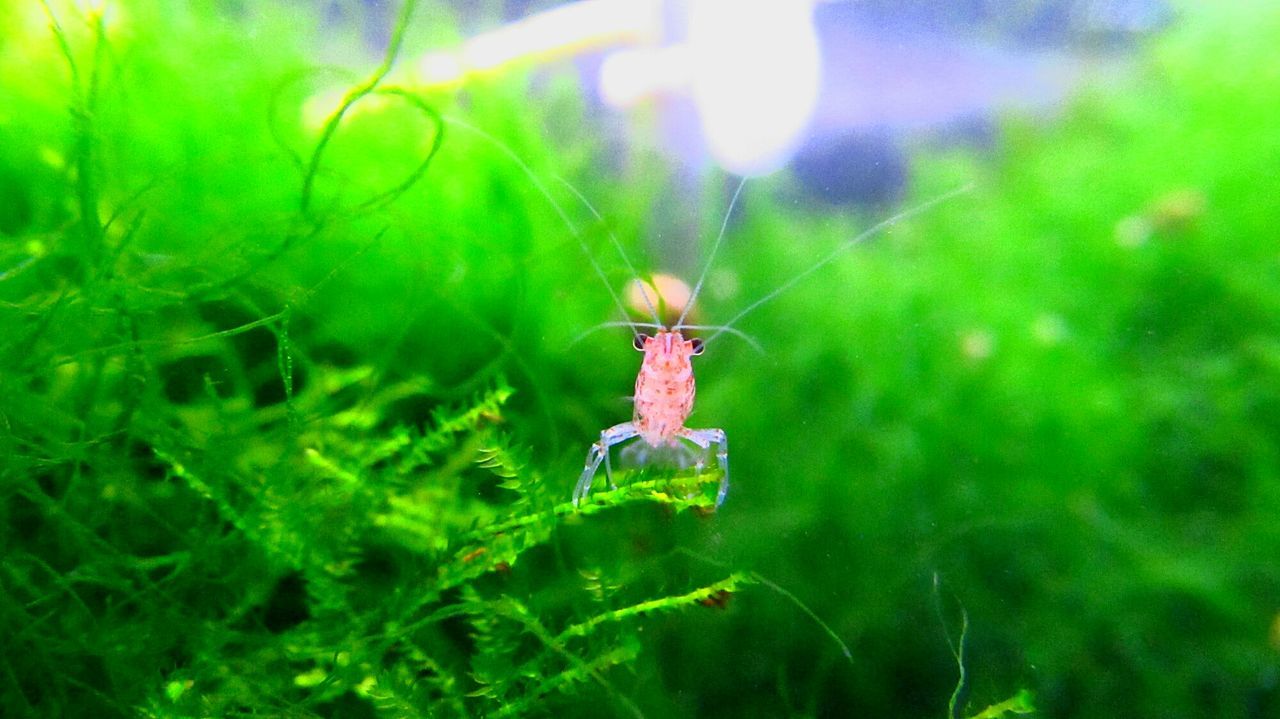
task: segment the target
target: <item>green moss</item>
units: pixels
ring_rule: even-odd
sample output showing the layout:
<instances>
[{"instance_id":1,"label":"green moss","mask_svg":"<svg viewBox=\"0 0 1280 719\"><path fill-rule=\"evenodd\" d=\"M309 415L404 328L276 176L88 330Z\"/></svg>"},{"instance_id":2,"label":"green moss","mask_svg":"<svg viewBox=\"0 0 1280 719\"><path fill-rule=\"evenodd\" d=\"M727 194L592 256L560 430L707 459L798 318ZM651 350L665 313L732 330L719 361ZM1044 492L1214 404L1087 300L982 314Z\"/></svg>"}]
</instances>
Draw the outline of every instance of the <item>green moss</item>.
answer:
<instances>
[{"instance_id":1,"label":"green moss","mask_svg":"<svg viewBox=\"0 0 1280 719\"><path fill-rule=\"evenodd\" d=\"M447 122L454 116L494 136L542 179L563 175L593 201L632 257L671 200L664 163L643 157L610 175L572 85L553 83L534 104L519 73L489 79L455 95L414 93L399 82L395 52L414 53L456 33L443 6L404 8L387 56L314 58L318 47L361 47L358 21L328 23L268 5L128 2L101 16L52 0L47 7L1 1L0 126L0 714L26 716L1003 716L1041 709L1048 715L1266 716L1275 712L1280 538L1280 290L1275 286L1280 96L1264 90L1279 74L1280 14L1263 2L1184 8L1175 27L1148 47L1132 76L1084 95L1055 123L1008 119L994 154L919 152L913 196L923 201L970 181L978 188L848 253L742 321L768 354L725 340L700 357L697 426L724 426L733 443L734 485L726 505L712 513L718 473L623 472L576 512L568 500L589 442L624 416L637 358L624 338L601 333L573 342L614 310L566 223L504 152ZM724 321L875 221L775 200L786 178L750 183L701 309L707 322ZM546 183L616 288L629 278L603 227L551 181ZM967 631L953 656L929 587L938 574L966 609ZM692 208L703 227L718 228L724 204ZM306 102L329 89L340 114L313 113Z\"/></svg>"}]
</instances>

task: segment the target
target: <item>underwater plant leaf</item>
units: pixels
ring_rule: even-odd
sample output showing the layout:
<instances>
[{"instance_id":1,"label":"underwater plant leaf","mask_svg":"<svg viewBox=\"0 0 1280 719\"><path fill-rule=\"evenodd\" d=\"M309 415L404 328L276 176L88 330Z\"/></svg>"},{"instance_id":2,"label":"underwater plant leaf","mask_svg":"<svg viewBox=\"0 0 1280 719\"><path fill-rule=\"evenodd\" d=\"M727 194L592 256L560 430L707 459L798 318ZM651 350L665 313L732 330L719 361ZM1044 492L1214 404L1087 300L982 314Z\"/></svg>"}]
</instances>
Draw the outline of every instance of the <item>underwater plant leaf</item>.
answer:
<instances>
[{"instance_id":1,"label":"underwater plant leaf","mask_svg":"<svg viewBox=\"0 0 1280 719\"><path fill-rule=\"evenodd\" d=\"M1000 719L1008 715L1021 715L1034 714L1036 710L1034 704L1032 695L1029 690L1023 689L1008 699L990 706L976 714L972 715L967 719Z\"/></svg>"}]
</instances>

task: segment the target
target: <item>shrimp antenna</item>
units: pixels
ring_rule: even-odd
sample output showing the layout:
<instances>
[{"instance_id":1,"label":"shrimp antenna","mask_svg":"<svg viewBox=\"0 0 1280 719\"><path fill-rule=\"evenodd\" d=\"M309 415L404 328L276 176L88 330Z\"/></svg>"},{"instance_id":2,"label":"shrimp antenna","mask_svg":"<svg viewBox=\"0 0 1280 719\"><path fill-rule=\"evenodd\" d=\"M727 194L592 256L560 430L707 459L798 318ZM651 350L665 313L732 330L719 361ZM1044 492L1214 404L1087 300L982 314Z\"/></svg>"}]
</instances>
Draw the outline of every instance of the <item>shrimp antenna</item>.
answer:
<instances>
[{"instance_id":1,"label":"shrimp antenna","mask_svg":"<svg viewBox=\"0 0 1280 719\"><path fill-rule=\"evenodd\" d=\"M556 179L566 186L578 198L605 229L610 241L621 257L626 267L636 281L641 282L639 274L631 261L625 250L602 216L583 194L574 186L562 177L555 175ZM660 329L665 329L662 325L660 316L647 291L642 287L641 292L645 305Z\"/></svg>"},{"instance_id":2,"label":"shrimp antenna","mask_svg":"<svg viewBox=\"0 0 1280 719\"><path fill-rule=\"evenodd\" d=\"M807 277L832 261L844 251L863 242L902 221L922 214L947 201L974 189L974 183L969 183L899 213L877 223L853 238L842 243L834 250L818 262L795 276L742 310L725 324L724 328L711 335L703 342L709 342L731 327L743 317L791 288Z\"/></svg>"},{"instance_id":3,"label":"shrimp antenna","mask_svg":"<svg viewBox=\"0 0 1280 719\"><path fill-rule=\"evenodd\" d=\"M666 329L664 325L653 323L640 323L628 321L607 321L595 325L583 331L573 338L567 346L569 349L587 337L599 331L610 328L619 327L629 327L634 330L639 329L648 329L661 330Z\"/></svg>"},{"instance_id":4,"label":"shrimp antenna","mask_svg":"<svg viewBox=\"0 0 1280 719\"><path fill-rule=\"evenodd\" d=\"M675 325L677 328L681 327L694 304L704 284L707 275L713 263L726 231L728 223L739 196L748 179L743 177L736 188L724 217L721 228L709 254L708 258L685 306Z\"/></svg>"},{"instance_id":5,"label":"shrimp antenna","mask_svg":"<svg viewBox=\"0 0 1280 719\"><path fill-rule=\"evenodd\" d=\"M554 209L577 241L595 272L605 286L616 306L626 321L627 312L619 296L615 291L576 226L527 164L512 150L507 145L483 130L455 117L444 115L442 119L454 126L472 133L492 146L506 156L526 174L532 184ZM629 320L624 323L631 328L634 335L640 334Z\"/></svg>"},{"instance_id":6,"label":"shrimp antenna","mask_svg":"<svg viewBox=\"0 0 1280 719\"><path fill-rule=\"evenodd\" d=\"M688 329L702 331L716 331L716 334L726 332L742 340L762 355L767 354L761 344L752 336L735 328L724 325L679 325L673 329L683 330Z\"/></svg>"}]
</instances>

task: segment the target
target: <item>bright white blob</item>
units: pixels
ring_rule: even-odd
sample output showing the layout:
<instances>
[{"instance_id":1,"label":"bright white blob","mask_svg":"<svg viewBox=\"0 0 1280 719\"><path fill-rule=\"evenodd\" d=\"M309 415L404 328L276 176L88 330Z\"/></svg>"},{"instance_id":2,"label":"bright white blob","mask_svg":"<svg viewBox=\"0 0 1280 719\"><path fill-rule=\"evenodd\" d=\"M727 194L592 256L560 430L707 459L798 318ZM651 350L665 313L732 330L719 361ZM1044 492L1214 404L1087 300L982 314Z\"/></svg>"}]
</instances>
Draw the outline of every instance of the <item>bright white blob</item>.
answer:
<instances>
[{"instance_id":1,"label":"bright white blob","mask_svg":"<svg viewBox=\"0 0 1280 719\"><path fill-rule=\"evenodd\" d=\"M804 0L696 0L690 4L689 44L692 75L691 91L712 156L727 170L742 175L755 175L775 170L787 161L806 130L818 98L820 81L820 54L811 3Z\"/></svg>"}]
</instances>

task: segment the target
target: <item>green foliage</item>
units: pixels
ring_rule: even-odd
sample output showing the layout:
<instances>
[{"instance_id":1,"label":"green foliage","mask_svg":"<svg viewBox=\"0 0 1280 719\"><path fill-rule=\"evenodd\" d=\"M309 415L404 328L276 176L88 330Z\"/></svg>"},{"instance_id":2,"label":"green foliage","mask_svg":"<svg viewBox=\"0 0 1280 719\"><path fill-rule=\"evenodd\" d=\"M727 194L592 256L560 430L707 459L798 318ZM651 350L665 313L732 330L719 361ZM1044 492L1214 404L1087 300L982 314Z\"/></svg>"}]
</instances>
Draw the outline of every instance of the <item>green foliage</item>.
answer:
<instances>
[{"instance_id":1,"label":"green foliage","mask_svg":"<svg viewBox=\"0 0 1280 719\"><path fill-rule=\"evenodd\" d=\"M700 589L632 601L625 592L593 601L544 556L560 524L638 502L707 510L714 501L695 490L719 477L642 478L596 496L578 513L559 484L548 484L508 424L512 388L501 376L517 348L486 306L483 279L468 285L465 299L441 289L445 267L395 267L406 247L386 247L434 231L410 229L394 214L433 165L444 139L441 117L427 100L382 84L407 26L408 5L384 64L345 93L304 154L295 86L268 82L288 75L289 51L262 57L261 82L233 28L202 10L179 18L137 2L129 36L114 36L108 17L57 4L45 8L53 39L20 38L69 74L11 90L30 114L5 118L7 134L32 129L13 164L30 210L13 213L5 247L3 416L5 431L4 708L9 715L233 716L238 714L449 716L518 714L591 687L627 705L605 674L641 653L634 624L647 615L682 609L743 581L735 576ZM378 303L336 310L333 299L378 276L352 269L375 260L430 287L439 305L469 306L473 321L437 329L477 331L500 343L499 362L475 360L494 348L433 344L425 357L410 338L418 318L368 316L392 308ZM196 107L228 100L186 97L188 116L163 118L162 90L142 78L191 69L164 35L189 23L214 31L190 38L207 53L241 62L244 76L224 90L247 93L240 113L220 108L221 133L202 123ZM378 187L386 168L368 167L363 152L389 129L423 150L396 185ZM375 97L396 100L426 124L361 126L357 106ZM481 249L427 236L430 246L475 268ZM72 122L59 123L60 100L37 103L44 85L65 84ZM260 113L293 103L293 121L274 114L265 134ZM475 196L462 196L438 212L473 212ZM201 139L194 155L180 145L188 132ZM519 209L506 232L526 234ZM60 184L62 193L37 193L34 183ZM147 154L127 146L131 136L151 143ZM490 179L471 169L473 189ZM255 21L278 29L283 17Z\"/></svg>"},{"instance_id":2,"label":"green foliage","mask_svg":"<svg viewBox=\"0 0 1280 719\"><path fill-rule=\"evenodd\" d=\"M1280 77L1280 14L1263 1L1187 7L1126 76L1085 95L1052 124L1009 118L991 155L919 150L912 194L919 202L971 181L978 190L900 225L817 272L740 324L768 348L762 359L726 338L699 358L697 426L723 426L733 441L734 487L725 506L713 509L719 472L620 471L576 510L567 500L590 441L625 416L637 360L625 340L602 333L574 340L614 310L566 223L507 154L448 123L454 116L492 135L542 179L563 175L590 197L634 258L644 237L669 233L673 205L690 204L687 226L718 227L727 197L719 177L706 181L704 203L672 202L673 171L639 152L609 166L572 86L543 82L535 103L520 72L484 78L457 92L417 92L399 60L454 36L454 18L439 4L402 5L386 52L365 49L363 16L338 3L325 23L280 4L121 2L98 14L75 2L0 3L0 220L0 709L5 716L894 716L1011 717L1041 710L1052 716L1266 716L1276 711L1280 529L1280 293L1275 284L1280 95L1259 90ZM709 324L731 317L880 218L793 204L786 178L750 183L700 309ZM601 225L553 182L546 183L616 288L630 278ZM928 587L938 574L967 610L952 657Z\"/></svg>"}]
</instances>

